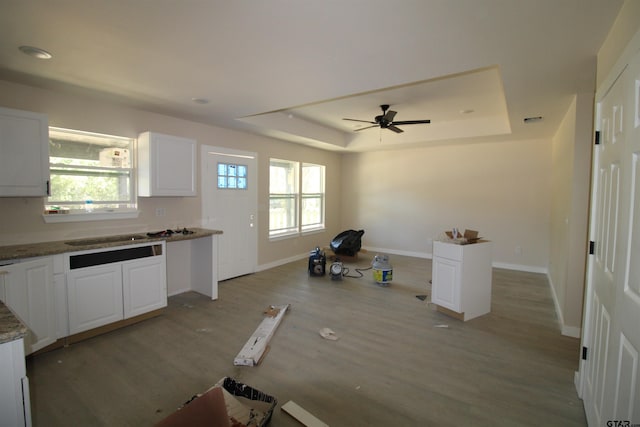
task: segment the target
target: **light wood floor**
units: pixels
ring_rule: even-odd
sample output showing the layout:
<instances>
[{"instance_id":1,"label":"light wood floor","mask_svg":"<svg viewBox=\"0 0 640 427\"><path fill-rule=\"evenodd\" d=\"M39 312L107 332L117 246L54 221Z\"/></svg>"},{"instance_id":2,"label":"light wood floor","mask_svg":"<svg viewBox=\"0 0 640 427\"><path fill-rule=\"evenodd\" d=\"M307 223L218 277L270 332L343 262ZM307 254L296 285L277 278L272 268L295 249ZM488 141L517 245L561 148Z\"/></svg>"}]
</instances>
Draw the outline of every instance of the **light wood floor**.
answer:
<instances>
[{"instance_id":1,"label":"light wood floor","mask_svg":"<svg viewBox=\"0 0 640 427\"><path fill-rule=\"evenodd\" d=\"M374 283L370 270L363 277L332 281L327 277L308 277L305 260L221 283L218 302L192 292L170 297L168 309L162 316L64 348L27 359L34 426L149 426L166 416L197 392L204 391L223 377L228 375L278 398L271 426L300 426L279 407L291 399L330 426L585 426L586 418L572 382L579 360L579 340L560 335L547 281L545 275L493 269L492 313L465 323L437 312L429 300L421 301L416 295L430 294L431 260L391 256L394 278L387 288ZM258 367L235 367L232 361L262 320L265 307L283 304L292 304L272 340L270 351ZM328 326L340 337L336 342L323 339L317 331ZM363 267L369 266L372 256L358 263Z\"/></svg>"}]
</instances>

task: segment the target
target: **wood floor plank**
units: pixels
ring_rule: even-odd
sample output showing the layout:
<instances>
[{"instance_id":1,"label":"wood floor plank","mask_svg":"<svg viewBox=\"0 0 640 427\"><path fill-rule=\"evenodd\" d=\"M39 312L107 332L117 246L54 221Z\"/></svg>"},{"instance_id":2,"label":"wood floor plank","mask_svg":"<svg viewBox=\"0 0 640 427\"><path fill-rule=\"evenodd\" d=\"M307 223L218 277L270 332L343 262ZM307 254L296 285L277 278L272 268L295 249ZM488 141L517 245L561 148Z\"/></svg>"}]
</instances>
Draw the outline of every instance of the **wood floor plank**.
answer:
<instances>
[{"instance_id":1,"label":"wood floor plank","mask_svg":"<svg viewBox=\"0 0 640 427\"><path fill-rule=\"evenodd\" d=\"M394 278L388 287L374 283L369 269L363 277L332 281L327 277L308 277L306 259L221 283L217 302L191 292L170 297L167 309L161 316L63 348L29 358L27 362L34 425L51 427L74 425L109 426L149 426L162 419L195 394L206 390L226 375L276 397L279 402L272 419L272 426L292 427L300 425L279 407L291 399L330 426L539 426L583 426L587 423L573 384L574 372L578 369L579 340L561 336L548 283L544 275L497 269L493 271L492 312L464 323L437 311L428 298L422 302L416 295L430 295L431 261L393 255ZM257 367L233 366L234 358L263 318L265 307L292 304L270 342L270 350ZM317 331L327 326L340 338L335 341L323 339ZM347 267L369 267L369 259L362 259Z\"/></svg>"}]
</instances>

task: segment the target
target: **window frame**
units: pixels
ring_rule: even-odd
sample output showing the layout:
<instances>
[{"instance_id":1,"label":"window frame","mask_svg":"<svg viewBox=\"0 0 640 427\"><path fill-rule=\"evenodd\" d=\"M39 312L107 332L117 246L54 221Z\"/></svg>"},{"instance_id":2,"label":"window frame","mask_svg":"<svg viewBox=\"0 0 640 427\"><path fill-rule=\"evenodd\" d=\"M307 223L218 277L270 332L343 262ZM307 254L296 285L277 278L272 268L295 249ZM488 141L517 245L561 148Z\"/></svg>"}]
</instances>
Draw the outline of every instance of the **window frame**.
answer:
<instances>
[{"instance_id":1,"label":"window frame","mask_svg":"<svg viewBox=\"0 0 640 427\"><path fill-rule=\"evenodd\" d=\"M326 194L325 190L326 172L326 166L312 163L294 161L276 158L270 158L269 166L270 170L269 179L269 239L274 240L291 237L309 233L325 230L325 208ZM273 173L272 167L287 167L293 171L294 178L293 183L289 183L290 191L285 191L281 188L274 192ZM289 200L292 205L285 214L286 218L284 227L274 228L273 223L273 202ZM304 167L318 167L321 171L320 182L316 184L318 191L304 193L305 185ZM304 201L319 199L318 220L312 223L304 224L305 215Z\"/></svg>"},{"instance_id":2,"label":"window frame","mask_svg":"<svg viewBox=\"0 0 640 427\"><path fill-rule=\"evenodd\" d=\"M136 159L136 138L131 138L56 127L49 127L50 134L49 138L50 144L65 142L73 143L78 142L98 147L103 144L105 148L118 148L128 151L129 158L127 167L123 167L104 165L82 165L82 160L77 164L57 162L61 157L49 153L50 183L51 187L50 196L43 199L45 208L43 216L45 222L68 222L128 218L138 218ZM74 175L84 177L105 177L109 178L118 177L124 178L125 187L120 188L119 195L129 195L118 200L104 200L91 196L92 206L91 210L86 209L86 200L57 200L53 199L55 192L54 188L55 182L54 176L64 177Z\"/></svg>"}]
</instances>

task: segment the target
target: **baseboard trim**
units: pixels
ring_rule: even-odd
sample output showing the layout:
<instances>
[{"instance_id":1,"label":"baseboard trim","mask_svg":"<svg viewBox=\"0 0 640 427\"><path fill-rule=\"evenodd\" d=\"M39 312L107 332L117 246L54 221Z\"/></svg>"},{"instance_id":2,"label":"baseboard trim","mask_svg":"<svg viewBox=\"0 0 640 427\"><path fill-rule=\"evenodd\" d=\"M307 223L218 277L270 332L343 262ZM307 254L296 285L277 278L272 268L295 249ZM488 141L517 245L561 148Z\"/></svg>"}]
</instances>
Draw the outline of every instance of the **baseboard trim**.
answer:
<instances>
[{"instance_id":1,"label":"baseboard trim","mask_svg":"<svg viewBox=\"0 0 640 427\"><path fill-rule=\"evenodd\" d=\"M405 251L385 248L371 247L362 248L374 256L376 254L384 254L406 256L420 258L428 259L432 259L432 254L423 252Z\"/></svg>"},{"instance_id":2,"label":"baseboard trim","mask_svg":"<svg viewBox=\"0 0 640 427\"><path fill-rule=\"evenodd\" d=\"M581 327L569 326L565 325L562 309L561 309L555 288L551 277L547 272L547 277L549 285L551 291L555 309L557 316L560 330L562 335L577 338L581 337Z\"/></svg>"},{"instance_id":3,"label":"baseboard trim","mask_svg":"<svg viewBox=\"0 0 640 427\"><path fill-rule=\"evenodd\" d=\"M92 329L74 334L66 337L60 338L55 342L29 355L30 356L35 356L53 350L71 345L94 337L100 335L153 318L162 315L166 308L164 307L130 318L121 320Z\"/></svg>"},{"instance_id":4,"label":"baseboard trim","mask_svg":"<svg viewBox=\"0 0 640 427\"><path fill-rule=\"evenodd\" d=\"M297 255L290 257L274 261L269 263L258 265L256 270L257 272L267 270L273 268L293 262L308 258L310 253L306 252L307 253Z\"/></svg>"},{"instance_id":5,"label":"baseboard trim","mask_svg":"<svg viewBox=\"0 0 640 427\"><path fill-rule=\"evenodd\" d=\"M499 268L526 272L535 273L547 274L548 272L547 268L543 267L531 266L517 264L503 263L499 262L495 262L491 264L495 268Z\"/></svg>"},{"instance_id":6,"label":"baseboard trim","mask_svg":"<svg viewBox=\"0 0 640 427\"><path fill-rule=\"evenodd\" d=\"M189 288L183 288L181 289L175 290L169 293L168 292L168 297L169 297L181 294L186 292L193 291L193 289Z\"/></svg>"}]
</instances>

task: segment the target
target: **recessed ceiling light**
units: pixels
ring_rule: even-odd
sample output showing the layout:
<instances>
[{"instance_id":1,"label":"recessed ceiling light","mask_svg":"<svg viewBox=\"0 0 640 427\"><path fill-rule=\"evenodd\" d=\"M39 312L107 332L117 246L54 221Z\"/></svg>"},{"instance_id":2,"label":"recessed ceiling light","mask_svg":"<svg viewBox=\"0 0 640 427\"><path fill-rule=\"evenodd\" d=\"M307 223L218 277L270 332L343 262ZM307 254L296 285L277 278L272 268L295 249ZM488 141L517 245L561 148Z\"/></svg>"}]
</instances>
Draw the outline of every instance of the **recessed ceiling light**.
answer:
<instances>
[{"instance_id":1,"label":"recessed ceiling light","mask_svg":"<svg viewBox=\"0 0 640 427\"><path fill-rule=\"evenodd\" d=\"M195 103L199 104L204 105L209 103L209 100L204 98L192 98L192 101Z\"/></svg>"},{"instance_id":2,"label":"recessed ceiling light","mask_svg":"<svg viewBox=\"0 0 640 427\"><path fill-rule=\"evenodd\" d=\"M50 59L52 58L52 54L42 49L36 47L23 45L25 46L19 46L19 50L25 54L38 59Z\"/></svg>"}]
</instances>

